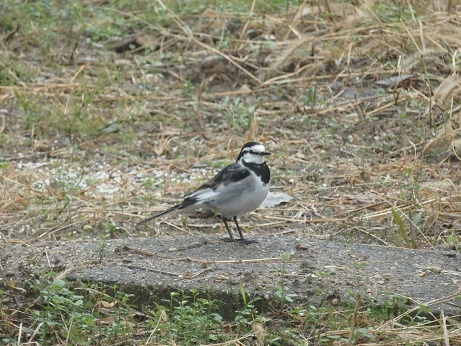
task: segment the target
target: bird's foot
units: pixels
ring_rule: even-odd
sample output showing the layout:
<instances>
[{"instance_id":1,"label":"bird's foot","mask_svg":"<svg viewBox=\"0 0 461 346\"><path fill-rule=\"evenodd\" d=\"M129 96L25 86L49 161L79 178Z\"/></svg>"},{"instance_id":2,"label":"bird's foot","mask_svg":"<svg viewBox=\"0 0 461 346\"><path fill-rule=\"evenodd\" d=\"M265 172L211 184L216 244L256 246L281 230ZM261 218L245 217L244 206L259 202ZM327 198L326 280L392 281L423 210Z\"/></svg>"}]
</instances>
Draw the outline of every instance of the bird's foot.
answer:
<instances>
[{"instance_id":1,"label":"bird's foot","mask_svg":"<svg viewBox=\"0 0 461 346\"><path fill-rule=\"evenodd\" d=\"M252 244L254 243L258 243L258 241L253 239L240 238L238 239L226 238L222 238L223 241L231 243L240 243L246 245Z\"/></svg>"},{"instance_id":2,"label":"bird's foot","mask_svg":"<svg viewBox=\"0 0 461 346\"><path fill-rule=\"evenodd\" d=\"M254 244L254 243L258 243L258 241L254 239L238 238L240 239L236 239L236 242L239 242L245 245Z\"/></svg>"}]
</instances>

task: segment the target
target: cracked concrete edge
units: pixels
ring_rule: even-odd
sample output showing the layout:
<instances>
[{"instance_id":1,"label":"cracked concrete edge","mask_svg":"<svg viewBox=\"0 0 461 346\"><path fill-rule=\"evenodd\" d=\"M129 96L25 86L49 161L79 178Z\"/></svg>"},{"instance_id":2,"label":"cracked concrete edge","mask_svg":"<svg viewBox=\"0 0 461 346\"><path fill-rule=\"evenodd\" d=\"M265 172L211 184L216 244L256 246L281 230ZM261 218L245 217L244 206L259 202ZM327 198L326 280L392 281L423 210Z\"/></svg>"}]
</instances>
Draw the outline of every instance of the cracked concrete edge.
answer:
<instances>
[{"instance_id":1,"label":"cracked concrete edge","mask_svg":"<svg viewBox=\"0 0 461 346\"><path fill-rule=\"evenodd\" d=\"M261 312L281 304L296 306L300 304L305 306L327 304L334 306L342 302L353 303L357 293L365 300L370 298L379 304L407 300L409 307L427 304L429 314L439 315L443 311L445 315L460 315L460 261L458 252L446 250L414 250L368 245L353 245L334 242L289 238L262 237L259 243L247 245L226 243L215 237L191 238L161 239L155 238L109 240L103 243L99 241L77 242L55 242L37 243L25 248L15 246L7 248L0 257L3 267L18 275L26 267L32 252L45 269L52 264L70 281L80 280L84 282L109 285L116 285L118 289L134 295L134 304L143 305L170 299L171 292L196 289L205 296L220 302L219 307L224 316L229 316L242 307L242 286L248 300L257 297L255 304ZM283 299L284 294L293 299L293 304Z\"/></svg>"}]
</instances>

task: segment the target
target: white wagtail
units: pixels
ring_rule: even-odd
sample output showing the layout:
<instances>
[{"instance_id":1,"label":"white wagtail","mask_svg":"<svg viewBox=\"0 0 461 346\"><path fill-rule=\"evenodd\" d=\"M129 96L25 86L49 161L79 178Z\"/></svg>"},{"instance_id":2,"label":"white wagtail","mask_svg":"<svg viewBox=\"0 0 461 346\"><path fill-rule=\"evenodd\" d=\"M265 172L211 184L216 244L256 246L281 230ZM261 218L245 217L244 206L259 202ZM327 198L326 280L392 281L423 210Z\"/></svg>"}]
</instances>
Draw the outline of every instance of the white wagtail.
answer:
<instances>
[{"instance_id":1,"label":"white wagtail","mask_svg":"<svg viewBox=\"0 0 461 346\"><path fill-rule=\"evenodd\" d=\"M138 223L136 227L151 220L176 210L191 211L198 209L215 213L223 221L228 232L231 242L235 241L233 234L229 228L227 221L233 218L240 236L239 241L246 242L236 218L254 210L264 201L269 192L270 180L270 170L265 162L264 156L271 154L265 151L264 146L257 142L249 142L243 146L235 162L222 169L215 177L184 198L181 202L162 212L146 219Z\"/></svg>"}]
</instances>

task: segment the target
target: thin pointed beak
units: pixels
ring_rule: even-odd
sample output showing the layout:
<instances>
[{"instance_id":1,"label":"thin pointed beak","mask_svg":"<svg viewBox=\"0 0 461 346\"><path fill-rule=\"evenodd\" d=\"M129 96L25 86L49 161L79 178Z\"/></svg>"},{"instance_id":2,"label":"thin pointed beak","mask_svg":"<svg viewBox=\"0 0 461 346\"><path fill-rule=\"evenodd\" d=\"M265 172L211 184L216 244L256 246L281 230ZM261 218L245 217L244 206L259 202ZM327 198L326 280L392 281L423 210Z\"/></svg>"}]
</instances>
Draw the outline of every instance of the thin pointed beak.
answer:
<instances>
[{"instance_id":1,"label":"thin pointed beak","mask_svg":"<svg viewBox=\"0 0 461 346\"><path fill-rule=\"evenodd\" d=\"M268 156L266 155L271 155L271 153L267 152L263 152L259 155Z\"/></svg>"}]
</instances>

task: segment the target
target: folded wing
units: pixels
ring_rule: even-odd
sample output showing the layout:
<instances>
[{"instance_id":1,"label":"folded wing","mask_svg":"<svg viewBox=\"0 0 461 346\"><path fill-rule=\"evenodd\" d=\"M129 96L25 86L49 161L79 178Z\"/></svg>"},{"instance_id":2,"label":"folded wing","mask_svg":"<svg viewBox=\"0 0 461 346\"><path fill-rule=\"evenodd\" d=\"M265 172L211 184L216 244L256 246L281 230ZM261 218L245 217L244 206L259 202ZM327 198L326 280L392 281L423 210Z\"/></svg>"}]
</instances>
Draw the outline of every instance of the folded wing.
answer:
<instances>
[{"instance_id":1,"label":"folded wing","mask_svg":"<svg viewBox=\"0 0 461 346\"><path fill-rule=\"evenodd\" d=\"M222 170L212 179L201 186L183 200L179 208L180 209L188 209L191 205L195 208L204 207L218 198L223 191L226 190L229 184L241 181L250 175L250 171L236 161Z\"/></svg>"}]
</instances>

